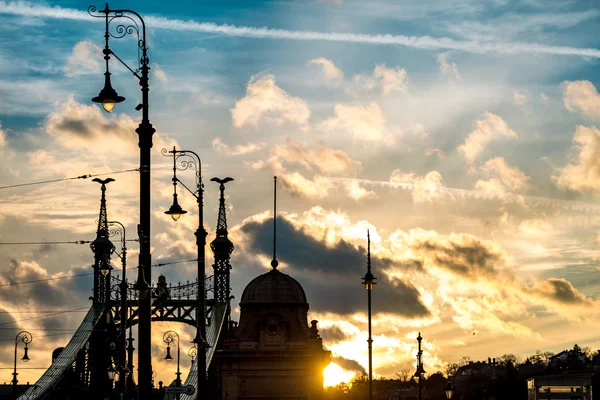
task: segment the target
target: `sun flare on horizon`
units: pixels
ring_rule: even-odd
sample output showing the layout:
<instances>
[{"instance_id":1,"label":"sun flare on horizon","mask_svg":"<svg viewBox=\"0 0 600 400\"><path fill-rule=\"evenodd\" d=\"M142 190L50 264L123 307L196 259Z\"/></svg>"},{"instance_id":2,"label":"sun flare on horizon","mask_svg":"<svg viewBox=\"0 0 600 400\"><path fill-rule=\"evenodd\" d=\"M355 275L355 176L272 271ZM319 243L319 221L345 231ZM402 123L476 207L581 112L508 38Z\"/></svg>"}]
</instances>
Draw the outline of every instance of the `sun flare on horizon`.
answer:
<instances>
[{"instance_id":1,"label":"sun flare on horizon","mask_svg":"<svg viewBox=\"0 0 600 400\"><path fill-rule=\"evenodd\" d=\"M348 371L344 369L335 363L331 362L323 371L324 378L323 387L335 386L341 383L348 383L354 378L356 374L352 371Z\"/></svg>"}]
</instances>

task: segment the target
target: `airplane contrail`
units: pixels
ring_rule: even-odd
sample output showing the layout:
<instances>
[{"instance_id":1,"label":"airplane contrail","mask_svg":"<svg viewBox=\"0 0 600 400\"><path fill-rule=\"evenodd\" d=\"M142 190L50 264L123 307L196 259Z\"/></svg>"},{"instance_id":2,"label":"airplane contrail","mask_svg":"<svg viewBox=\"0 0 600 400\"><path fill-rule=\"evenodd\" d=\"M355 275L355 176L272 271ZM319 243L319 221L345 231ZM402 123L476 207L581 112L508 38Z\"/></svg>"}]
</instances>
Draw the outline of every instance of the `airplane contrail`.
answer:
<instances>
[{"instance_id":1,"label":"airplane contrail","mask_svg":"<svg viewBox=\"0 0 600 400\"><path fill-rule=\"evenodd\" d=\"M451 50L482 54L488 53L501 54L543 54L600 58L600 50L593 48L580 48L564 46L557 46L524 42L500 42L462 41L446 37L414 36L383 34L342 33L330 32L304 31L220 24L148 16L144 19L150 27L164 29L219 34L226 36L230 36L263 39L277 39L307 41L325 41L385 45L395 45L428 50ZM54 6L39 5L21 1L0 1L0 13L45 18L81 20L93 20L86 11Z\"/></svg>"},{"instance_id":2,"label":"airplane contrail","mask_svg":"<svg viewBox=\"0 0 600 400\"><path fill-rule=\"evenodd\" d=\"M556 207L565 210L574 210L587 213L589 212L600 213L600 205L578 201L557 199L548 197L524 195L508 192L503 194L499 194L477 190L461 189L442 186L435 186L431 190L449 197L452 199L467 199L465 198L484 200L500 200L512 203L520 203L524 202L532 206ZM355 182L367 186L373 186L395 188L409 191L420 185L416 185L410 182L401 182L379 181L364 179L328 177L326 178L333 182Z\"/></svg>"}]
</instances>

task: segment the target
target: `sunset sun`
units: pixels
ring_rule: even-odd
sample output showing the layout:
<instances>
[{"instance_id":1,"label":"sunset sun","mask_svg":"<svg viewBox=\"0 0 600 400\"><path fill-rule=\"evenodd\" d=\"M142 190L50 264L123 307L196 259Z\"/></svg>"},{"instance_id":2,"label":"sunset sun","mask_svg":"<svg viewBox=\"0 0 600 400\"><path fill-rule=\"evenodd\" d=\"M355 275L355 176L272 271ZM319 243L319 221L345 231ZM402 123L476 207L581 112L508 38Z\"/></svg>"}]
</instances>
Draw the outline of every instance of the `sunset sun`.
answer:
<instances>
[{"instance_id":1,"label":"sunset sun","mask_svg":"<svg viewBox=\"0 0 600 400\"><path fill-rule=\"evenodd\" d=\"M331 362L323 371L324 379L323 387L335 386L341 383L349 383L351 379L355 376L355 373L350 371L345 370L335 363Z\"/></svg>"}]
</instances>

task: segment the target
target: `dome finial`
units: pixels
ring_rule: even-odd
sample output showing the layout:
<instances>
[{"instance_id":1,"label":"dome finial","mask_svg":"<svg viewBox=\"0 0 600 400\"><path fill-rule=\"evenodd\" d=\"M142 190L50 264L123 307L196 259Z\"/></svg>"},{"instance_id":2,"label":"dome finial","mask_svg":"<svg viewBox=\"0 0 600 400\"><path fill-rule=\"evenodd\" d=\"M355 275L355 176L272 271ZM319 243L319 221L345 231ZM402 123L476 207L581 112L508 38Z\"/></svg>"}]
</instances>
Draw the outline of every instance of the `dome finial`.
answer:
<instances>
[{"instance_id":1,"label":"dome finial","mask_svg":"<svg viewBox=\"0 0 600 400\"><path fill-rule=\"evenodd\" d=\"M276 218L277 214L276 201L276 190L277 176L274 176L274 208L273 237L273 258L271 262L271 265L274 270L277 269L278 263L277 259L276 258Z\"/></svg>"}]
</instances>

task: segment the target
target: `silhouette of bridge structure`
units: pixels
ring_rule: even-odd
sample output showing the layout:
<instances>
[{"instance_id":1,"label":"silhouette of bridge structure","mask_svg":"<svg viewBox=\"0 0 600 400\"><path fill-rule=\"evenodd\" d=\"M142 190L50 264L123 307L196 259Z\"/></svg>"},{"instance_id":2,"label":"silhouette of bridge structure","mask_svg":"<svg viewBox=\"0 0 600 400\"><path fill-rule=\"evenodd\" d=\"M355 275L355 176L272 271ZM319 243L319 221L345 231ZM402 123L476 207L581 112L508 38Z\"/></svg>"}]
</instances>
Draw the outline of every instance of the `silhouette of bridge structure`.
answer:
<instances>
[{"instance_id":1,"label":"silhouette of bridge structure","mask_svg":"<svg viewBox=\"0 0 600 400\"><path fill-rule=\"evenodd\" d=\"M98 228L96 238L91 245L95 257L94 270L94 296L89 310L66 346L55 350L53 354L53 362L36 383L19 396L18 400L90 399L122 398L127 399L137 398L134 376L134 347L131 327L139 323L138 308L139 298L132 284L127 282L127 319L122 321L121 278L113 275L109 256L116 251L110 239L112 235L107 217L105 191L109 179L102 181L98 179L102 190ZM199 293L198 280L175 284L168 284L164 276L160 276L157 284L152 286L149 294L152 298L151 321L163 321L183 323L197 328L197 315L206 315L206 372L210 377L213 356L229 320L230 312L230 283L229 275L231 267L229 260L233 247L227 236L224 193L224 182L219 179L221 195L216 239L210 244L215 255L214 274L205 278L205 293ZM107 372L113 365L126 365L128 370L123 397L117 388L116 383L109 379ZM183 386L191 385L198 389L198 365L203 363L193 362ZM207 387L205 393L179 394L181 400L208 399L216 388ZM204 313L198 312L198 296L205 296L206 309ZM120 337L119 332L123 332L121 323L129 332L129 338ZM126 355L119 352L123 340L127 341ZM198 352L198 357L202 357L202 352Z\"/></svg>"}]
</instances>

